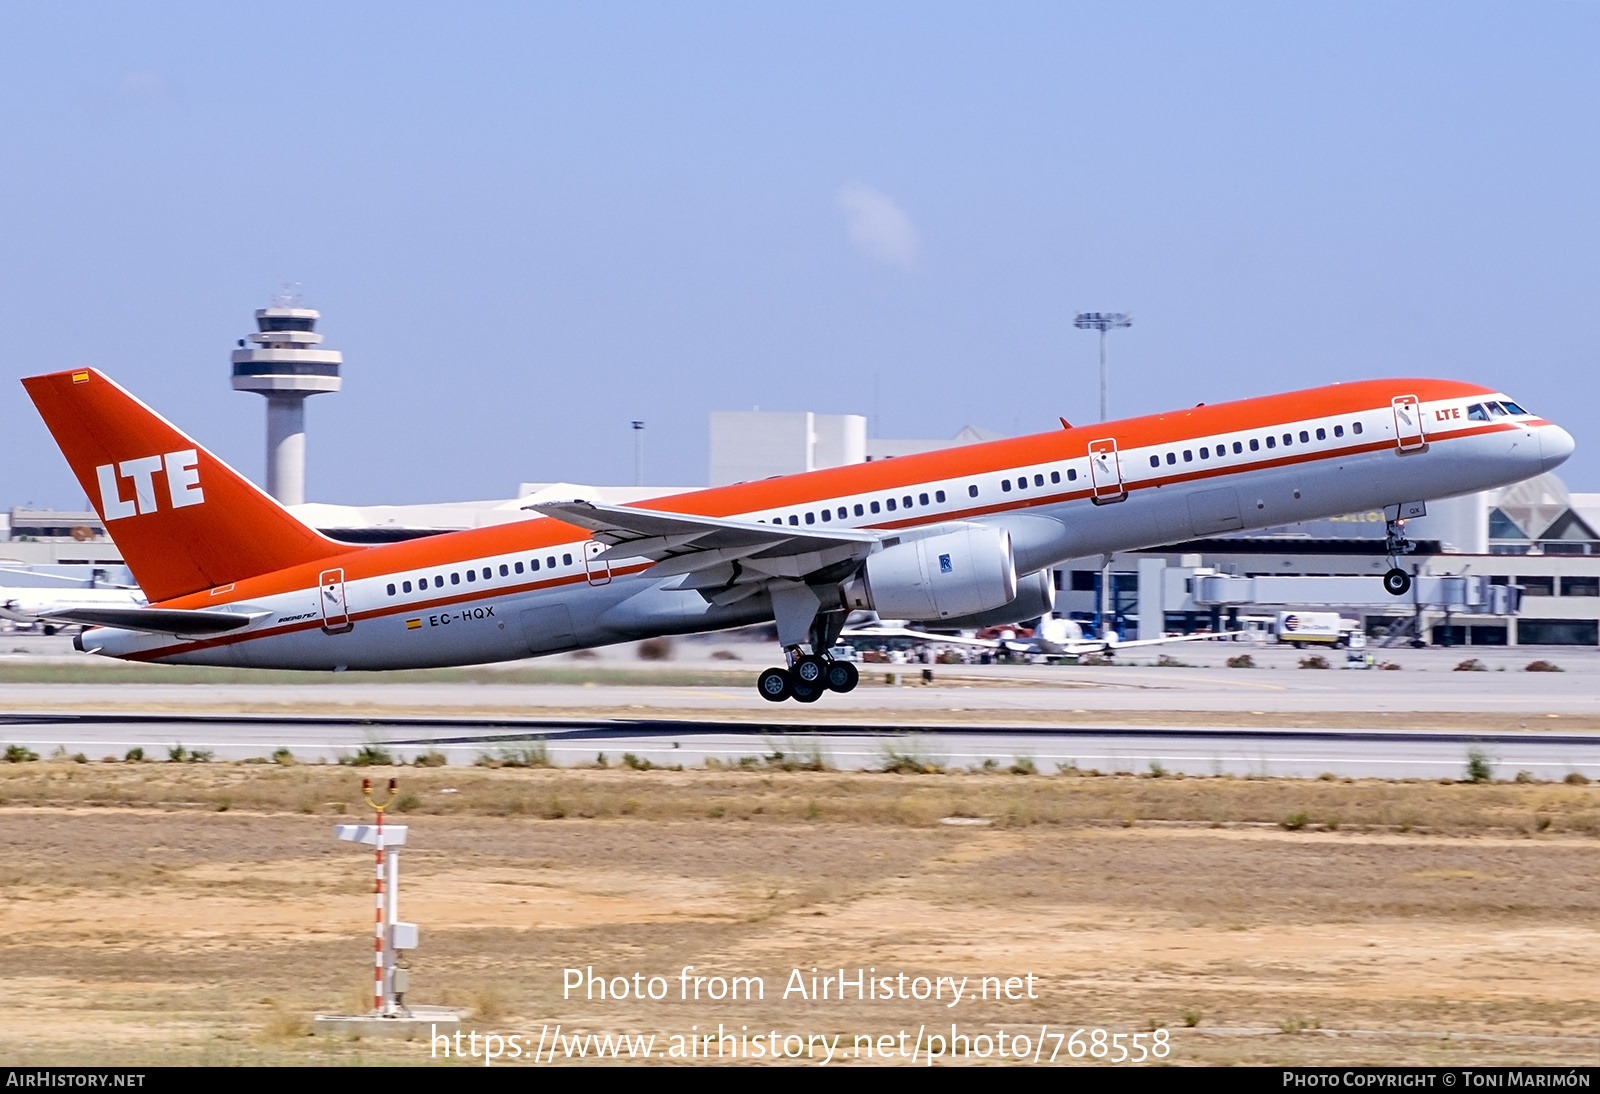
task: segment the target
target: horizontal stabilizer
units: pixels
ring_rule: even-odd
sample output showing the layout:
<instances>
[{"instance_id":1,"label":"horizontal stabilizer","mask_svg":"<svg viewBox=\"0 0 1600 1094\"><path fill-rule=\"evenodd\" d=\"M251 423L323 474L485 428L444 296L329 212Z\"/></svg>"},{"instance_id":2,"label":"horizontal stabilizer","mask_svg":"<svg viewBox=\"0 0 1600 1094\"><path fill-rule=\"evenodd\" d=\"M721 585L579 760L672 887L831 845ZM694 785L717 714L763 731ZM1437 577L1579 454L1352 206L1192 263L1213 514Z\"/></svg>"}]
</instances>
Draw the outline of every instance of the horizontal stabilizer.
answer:
<instances>
[{"instance_id":1,"label":"horizontal stabilizer","mask_svg":"<svg viewBox=\"0 0 1600 1094\"><path fill-rule=\"evenodd\" d=\"M39 618L55 622L104 627L164 635L194 635L222 633L243 628L270 612L260 612L249 615L220 611L169 609L149 609L80 608L40 614Z\"/></svg>"}]
</instances>

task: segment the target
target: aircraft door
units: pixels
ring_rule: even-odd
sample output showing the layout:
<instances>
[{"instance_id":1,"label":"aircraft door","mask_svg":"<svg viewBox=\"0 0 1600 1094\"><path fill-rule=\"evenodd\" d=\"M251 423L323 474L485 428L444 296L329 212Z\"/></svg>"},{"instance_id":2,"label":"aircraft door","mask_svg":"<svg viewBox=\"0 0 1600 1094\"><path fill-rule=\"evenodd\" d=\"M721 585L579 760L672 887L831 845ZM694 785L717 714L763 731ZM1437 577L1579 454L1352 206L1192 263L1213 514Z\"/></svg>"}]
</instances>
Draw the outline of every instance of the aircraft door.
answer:
<instances>
[{"instance_id":1,"label":"aircraft door","mask_svg":"<svg viewBox=\"0 0 1600 1094\"><path fill-rule=\"evenodd\" d=\"M330 634L347 632L353 629L353 623L350 618L347 604L344 577L342 567L321 572L319 579L319 599L323 630Z\"/></svg>"},{"instance_id":2,"label":"aircraft door","mask_svg":"<svg viewBox=\"0 0 1600 1094\"><path fill-rule=\"evenodd\" d=\"M589 584L595 586L609 584L612 578L609 561L596 558L607 549L607 545L594 541L585 542L583 553Z\"/></svg>"},{"instance_id":3,"label":"aircraft door","mask_svg":"<svg viewBox=\"0 0 1600 1094\"><path fill-rule=\"evenodd\" d=\"M1420 449L1426 446L1420 405L1415 395L1396 396L1392 401L1396 430L1397 446L1400 451L1411 451Z\"/></svg>"},{"instance_id":4,"label":"aircraft door","mask_svg":"<svg viewBox=\"0 0 1600 1094\"><path fill-rule=\"evenodd\" d=\"M1109 438L1090 442L1088 447L1093 503L1101 504L1120 501L1126 497L1126 491L1122 478L1117 448L1115 439Z\"/></svg>"}]
</instances>

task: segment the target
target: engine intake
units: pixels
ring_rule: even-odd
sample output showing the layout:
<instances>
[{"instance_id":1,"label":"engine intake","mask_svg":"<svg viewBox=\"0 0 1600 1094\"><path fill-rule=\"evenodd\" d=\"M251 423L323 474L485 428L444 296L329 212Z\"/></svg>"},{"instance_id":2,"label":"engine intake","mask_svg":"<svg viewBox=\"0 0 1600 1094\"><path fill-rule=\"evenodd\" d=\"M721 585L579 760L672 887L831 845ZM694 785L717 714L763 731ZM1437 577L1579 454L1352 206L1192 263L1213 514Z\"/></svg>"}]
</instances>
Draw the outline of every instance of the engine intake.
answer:
<instances>
[{"instance_id":1,"label":"engine intake","mask_svg":"<svg viewBox=\"0 0 1600 1094\"><path fill-rule=\"evenodd\" d=\"M843 588L848 607L876 611L882 618L936 620L966 616L1007 605L1017 597L1017 578L1009 533L1003 528L973 524L952 532L902 543L869 556L858 576Z\"/></svg>"}]
</instances>

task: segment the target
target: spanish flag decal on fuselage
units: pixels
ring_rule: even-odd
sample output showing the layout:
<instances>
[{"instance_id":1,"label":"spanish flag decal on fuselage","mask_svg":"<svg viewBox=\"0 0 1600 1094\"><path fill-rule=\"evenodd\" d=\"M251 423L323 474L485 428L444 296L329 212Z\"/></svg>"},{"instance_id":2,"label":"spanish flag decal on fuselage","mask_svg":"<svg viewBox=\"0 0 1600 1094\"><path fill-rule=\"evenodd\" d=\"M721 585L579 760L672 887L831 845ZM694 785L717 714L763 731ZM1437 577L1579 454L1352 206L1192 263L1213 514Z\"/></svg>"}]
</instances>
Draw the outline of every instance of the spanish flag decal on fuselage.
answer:
<instances>
[{"instance_id":1,"label":"spanish flag decal on fuselage","mask_svg":"<svg viewBox=\"0 0 1600 1094\"><path fill-rule=\"evenodd\" d=\"M422 626L422 622L420 618L414 618L406 621L406 626L408 630L418 629Z\"/></svg>"}]
</instances>

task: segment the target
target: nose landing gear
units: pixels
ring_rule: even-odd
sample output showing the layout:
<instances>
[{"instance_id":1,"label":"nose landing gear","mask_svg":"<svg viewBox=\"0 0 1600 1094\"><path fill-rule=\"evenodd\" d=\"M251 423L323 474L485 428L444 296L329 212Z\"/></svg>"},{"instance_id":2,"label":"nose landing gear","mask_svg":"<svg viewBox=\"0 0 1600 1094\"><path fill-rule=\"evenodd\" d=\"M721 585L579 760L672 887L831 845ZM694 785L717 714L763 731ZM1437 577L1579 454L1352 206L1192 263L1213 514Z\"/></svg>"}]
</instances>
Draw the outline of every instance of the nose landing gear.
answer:
<instances>
[{"instance_id":1,"label":"nose landing gear","mask_svg":"<svg viewBox=\"0 0 1600 1094\"><path fill-rule=\"evenodd\" d=\"M1385 549L1391 568L1382 576L1384 590L1394 596L1402 596L1409 592L1412 586L1412 576L1398 565L1398 556L1410 553L1416 549L1416 545L1405 537L1405 519L1391 519L1386 521Z\"/></svg>"}]
</instances>

